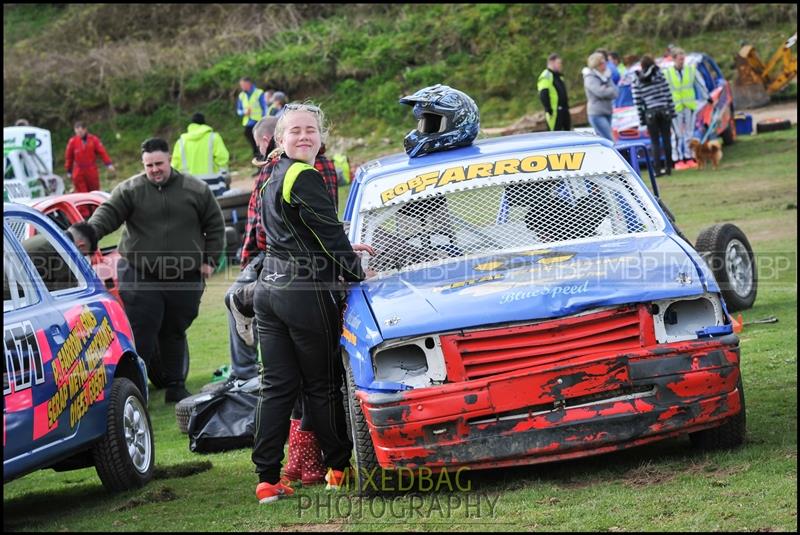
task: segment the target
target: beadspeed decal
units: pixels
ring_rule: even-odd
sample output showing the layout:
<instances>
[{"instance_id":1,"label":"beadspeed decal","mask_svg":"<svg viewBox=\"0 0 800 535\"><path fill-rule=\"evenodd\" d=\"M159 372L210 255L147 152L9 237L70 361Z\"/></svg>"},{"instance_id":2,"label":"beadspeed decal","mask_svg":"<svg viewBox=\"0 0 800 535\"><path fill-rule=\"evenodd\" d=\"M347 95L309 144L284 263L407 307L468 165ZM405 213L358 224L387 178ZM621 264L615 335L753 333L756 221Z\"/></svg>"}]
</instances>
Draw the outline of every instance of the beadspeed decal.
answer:
<instances>
[{"instance_id":1,"label":"beadspeed decal","mask_svg":"<svg viewBox=\"0 0 800 535\"><path fill-rule=\"evenodd\" d=\"M470 287L480 284L506 279L506 273L539 264L545 266L570 261L576 254L572 252L553 253L549 250L534 250L518 253L514 258L484 262L473 267L474 271L497 271L492 273L482 276L454 282L434 290L445 293Z\"/></svg>"},{"instance_id":2,"label":"beadspeed decal","mask_svg":"<svg viewBox=\"0 0 800 535\"><path fill-rule=\"evenodd\" d=\"M570 152L541 155L531 155L520 158L498 160L491 162L483 162L462 166L451 167L441 170L436 170L420 174L383 191L380 195L382 203L385 204L406 193L417 194L431 188L439 188L449 184L473 180L479 178L485 178L524 173L536 173L544 171L576 171L582 168L586 152Z\"/></svg>"}]
</instances>

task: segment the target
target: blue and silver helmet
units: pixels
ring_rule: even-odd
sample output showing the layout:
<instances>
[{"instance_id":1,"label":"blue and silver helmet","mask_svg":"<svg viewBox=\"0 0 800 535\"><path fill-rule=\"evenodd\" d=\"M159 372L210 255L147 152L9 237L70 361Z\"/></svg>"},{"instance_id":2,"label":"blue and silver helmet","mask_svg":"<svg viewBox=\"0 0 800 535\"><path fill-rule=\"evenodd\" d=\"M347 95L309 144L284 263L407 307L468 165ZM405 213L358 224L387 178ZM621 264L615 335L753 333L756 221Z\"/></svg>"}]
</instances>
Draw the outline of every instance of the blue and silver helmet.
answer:
<instances>
[{"instance_id":1,"label":"blue and silver helmet","mask_svg":"<svg viewBox=\"0 0 800 535\"><path fill-rule=\"evenodd\" d=\"M413 106L413 112L418 121L417 128L408 133L404 139L404 149L411 158L434 152L470 145L477 136L480 124L478 107L470 96L460 91L445 85L438 84L420 90L412 95L401 98L399 103Z\"/></svg>"}]
</instances>

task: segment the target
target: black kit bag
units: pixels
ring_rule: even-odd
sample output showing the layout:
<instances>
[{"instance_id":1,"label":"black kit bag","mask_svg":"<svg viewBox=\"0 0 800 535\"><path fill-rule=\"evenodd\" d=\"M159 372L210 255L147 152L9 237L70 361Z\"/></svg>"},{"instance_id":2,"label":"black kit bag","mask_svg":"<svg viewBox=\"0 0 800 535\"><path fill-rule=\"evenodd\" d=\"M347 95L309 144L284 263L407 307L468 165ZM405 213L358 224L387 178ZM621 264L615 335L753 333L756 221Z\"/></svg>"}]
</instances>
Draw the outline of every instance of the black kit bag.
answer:
<instances>
[{"instance_id":1,"label":"black kit bag","mask_svg":"<svg viewBox=\"0 0 800 535\"><path fill-rule=\"evenodd\" d=\"M188 422L189 449L196 453L210 453L252 447L254 443L255 415L258 398L258 391L252 392L241 390L227 390L214 395L211 399L200 403L193 408Z\"/></svg>"}]
</instances>

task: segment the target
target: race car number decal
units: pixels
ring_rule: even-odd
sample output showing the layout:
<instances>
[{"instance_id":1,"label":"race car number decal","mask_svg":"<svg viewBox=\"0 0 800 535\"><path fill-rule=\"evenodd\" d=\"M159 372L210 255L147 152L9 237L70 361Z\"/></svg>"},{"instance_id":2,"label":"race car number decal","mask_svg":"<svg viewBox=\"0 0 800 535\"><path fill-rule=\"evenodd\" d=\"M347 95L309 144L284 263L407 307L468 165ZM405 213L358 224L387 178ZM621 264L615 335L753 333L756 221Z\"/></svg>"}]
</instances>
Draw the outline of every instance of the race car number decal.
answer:
<instances>
[{"instance_id":1,"label":"race car number decal","mask_svg":"<svg viewBox=\"0 0 800 535\"><path fill-rule=\"evenodd\" d=\"M492 162L477 163L466 166L458 166L421 174L407 181L398 184L391 188L387 189L381 193L381 200L384 204L410 191L414 194L420 193L431 187L438 188L454 182L459 182L482 178L523 173L535 173L543 171L575 171L581 169L584 161L585 152L572 152L543 155L533 155L520 159L505 159Z\"/></svg>"},{"instance_id":2,"label":"race car number decal","mask_svg":"<svg viewBox=\"0 0 800 535\"><path fill-rule=\"evenodd\" d=\"M28 320L7 326L4 329L5 364L4 375L4 396L30 388L35 384L42 384L45 380L44 368L41 353L32 323Z\"/></svg>"}]
</instances>

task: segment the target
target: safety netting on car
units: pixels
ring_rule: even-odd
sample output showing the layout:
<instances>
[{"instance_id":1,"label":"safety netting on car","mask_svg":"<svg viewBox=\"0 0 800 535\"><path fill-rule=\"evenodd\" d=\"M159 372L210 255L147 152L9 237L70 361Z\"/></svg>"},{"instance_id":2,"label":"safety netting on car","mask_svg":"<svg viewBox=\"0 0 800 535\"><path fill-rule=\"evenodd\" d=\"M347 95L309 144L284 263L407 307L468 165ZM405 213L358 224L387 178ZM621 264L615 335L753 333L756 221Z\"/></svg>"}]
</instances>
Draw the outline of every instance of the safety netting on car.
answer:
<instances>
[{"instance_id":1,"label":"safety netting on car","mask_svg":"<svg viewBox=\"0 0 800 535\"><path fill-rule=\"evenodd\" d=\"M28 232L28 224L24 220L20 219L6 219L6 224L8 224L12 233L20 240L24 240L27 236Z\"/></svg>"},{"instance_id":2,"label":"safety netting on car","mask_svg":"<svg viewBox=\"0 0 800 535\"><path fill-rule=\"evenodd\" d=\"M369 268L379 272L412 268L420 264L452 258L547 246L580 240L584 241L660 230L663 223L652 203L643 199L641 186L629 173L616 172L587 175L540 178L436 194L362 212L360 242L372 245L377 254L369 259Z\"/></svg>"}]
</instances>

